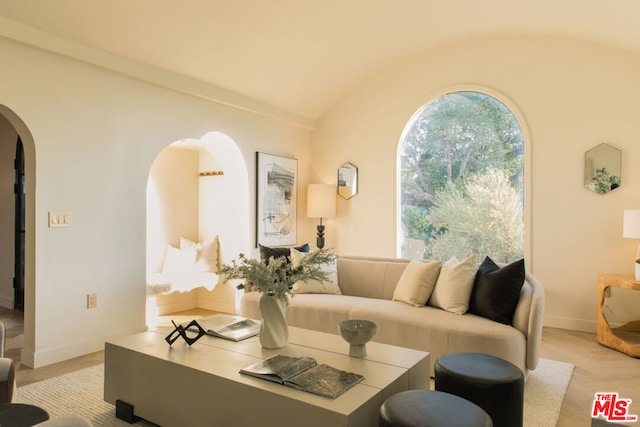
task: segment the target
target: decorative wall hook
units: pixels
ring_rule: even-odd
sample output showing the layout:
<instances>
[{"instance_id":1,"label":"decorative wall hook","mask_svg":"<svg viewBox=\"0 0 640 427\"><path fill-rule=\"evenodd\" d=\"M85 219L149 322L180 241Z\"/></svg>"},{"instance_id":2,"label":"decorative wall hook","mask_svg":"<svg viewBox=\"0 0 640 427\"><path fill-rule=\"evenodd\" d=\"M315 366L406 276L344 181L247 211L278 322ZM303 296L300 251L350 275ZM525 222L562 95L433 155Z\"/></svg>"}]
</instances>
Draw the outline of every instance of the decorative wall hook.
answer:
<instances>
[{"instance_id":1,"label":"decorative wall hook","mask_svg":"<svg viewBox=\"0 0 640 427\"><path fill-rule=\"evenodd\" d=\"M192 320L186 327L186 328L181 325L177 325L172 319L172 323L175 328L170 334L165 337L165 339L170 346L181 336L189 346L190 346L201 338L207 332L195 321L197 320ZM194 327L197 331L197 335L193 337L188 336L187 330L193 331Z\"/></svg>"},{"instance_id":2,"label":"decorative wall hook","mask_svg":"<svg viewBox=\"0 0 640 427\"><path fill-rule=\"evenodd\" d=\"M224 175L224 171L220 170L206 170L199 173L199 176L217 176Z\"/></svg>"}]
</instances>

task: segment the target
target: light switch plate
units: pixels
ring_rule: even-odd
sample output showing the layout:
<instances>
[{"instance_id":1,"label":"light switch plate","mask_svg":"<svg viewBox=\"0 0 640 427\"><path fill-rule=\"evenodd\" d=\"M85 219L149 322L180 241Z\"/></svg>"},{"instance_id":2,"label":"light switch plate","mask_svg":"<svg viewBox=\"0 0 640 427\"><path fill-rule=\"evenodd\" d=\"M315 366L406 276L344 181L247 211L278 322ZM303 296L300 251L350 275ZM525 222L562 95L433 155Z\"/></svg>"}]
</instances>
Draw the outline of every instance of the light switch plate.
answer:
<instances>
[{"instance_id":1,"label":"light switch plate","mask_svg":"<svg viewBox=\"0 0 640 427\"><path fill-rule=\"evenodd\" d=\"M71 212L49 212L49 227L70 227L72 224L72 216Z\"/></svg>"}]
</instances>

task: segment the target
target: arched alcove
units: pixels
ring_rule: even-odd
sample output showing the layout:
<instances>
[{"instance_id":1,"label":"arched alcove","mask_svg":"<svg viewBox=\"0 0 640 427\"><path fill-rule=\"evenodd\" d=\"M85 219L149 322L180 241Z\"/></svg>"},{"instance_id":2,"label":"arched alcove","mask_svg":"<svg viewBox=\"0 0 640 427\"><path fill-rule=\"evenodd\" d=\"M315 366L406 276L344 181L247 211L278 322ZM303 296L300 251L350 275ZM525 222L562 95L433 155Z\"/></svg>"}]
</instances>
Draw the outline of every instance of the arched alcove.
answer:
<instances>
[{"instance_id":1,"label":"arched alcove","mask_svg":"<svg viewBox=\"0 0 640 427\"><path fill-rule=\"evenodd\" d=\"M21 358L22 365L33 367L34 355L36 345L35 340L35 301L36 297L35 262L35 243L36 239L35 216L35 202L36 198L35 189L36 166L35 153L35 145L32 135L24 121L11 109L4 105L0 104L0 115L8 122L22 142L24 153L24 165L25 207L24 228L25 232L24 249L24 343ZM16 139L0 141L0 144L11 144L11 149L15 149Z\"/></svg>"},{"instance_id":2,"label":"arched alcove","mask_svg":"<svg viewBox=\"0 0 640 427\"><path fill-rule=\"evenodd\" d=\"M234 256L241 252L247 253L250 249L249 189L247 167L241 152L233 140L220 132L210 132L198 139L183 139L170 144L158 154L150 170L147 189L147 284L159 283L150 277L162 271L170 247L179 248L181 237L196 242L207 242L217 238L221 263L226 262L225 255ZM153 316L195 308L204 308L212 310L233 313L237 312L235 290L230 284L218 285L211 291L194 283L178 288L161 288L148 286L147 309L147 323L152 322Z\"/></svg>"}]
</instances>

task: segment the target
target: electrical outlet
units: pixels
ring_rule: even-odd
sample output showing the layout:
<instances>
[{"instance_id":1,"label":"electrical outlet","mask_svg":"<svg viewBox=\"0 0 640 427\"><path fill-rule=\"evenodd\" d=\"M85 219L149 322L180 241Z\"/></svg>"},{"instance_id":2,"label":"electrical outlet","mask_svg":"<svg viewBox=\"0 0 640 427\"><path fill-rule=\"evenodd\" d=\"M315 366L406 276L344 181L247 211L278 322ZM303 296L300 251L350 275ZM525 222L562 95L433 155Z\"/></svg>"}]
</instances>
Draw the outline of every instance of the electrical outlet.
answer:
<instances>
[{"instance_id":1,"label":"electrical outlet","mask_svg":"<svg viewBox=\"0 0 640 427\"><path fill-rule=\"evenodd\" d=\"M87 308L89 309L98 307L97 306L97 293L89 293L91 294L87 294Z\"/></svg>"}]
</instances>

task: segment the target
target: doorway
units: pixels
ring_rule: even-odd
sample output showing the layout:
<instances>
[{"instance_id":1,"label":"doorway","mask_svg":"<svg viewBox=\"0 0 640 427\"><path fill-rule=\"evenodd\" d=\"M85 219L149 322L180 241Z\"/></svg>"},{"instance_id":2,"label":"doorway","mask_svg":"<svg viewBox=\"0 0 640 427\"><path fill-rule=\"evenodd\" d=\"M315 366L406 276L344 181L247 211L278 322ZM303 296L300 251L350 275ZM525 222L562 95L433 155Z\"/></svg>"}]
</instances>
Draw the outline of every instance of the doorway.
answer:
<instances>
[{"instance_id":1,"label":"doorway","mask_svg":"<svg viewBox=\"0 0 640 427\"><path fill-rule=\"evenodd\" d=\"M0 259L0 306L12 313L12 318L19 316L22 320L20 324L25 336L20 341L20 347L13 349L23 365L33 367L35 348L35 264L36 260L35 243L36 232L35 225L35 144L29 128L23 120L10 108L0 103L0 251L3 255Z\"/></svg>"},{"instance_id":2,"label":"doorway","mask_svg":"<svg viewBox=\"0 0 640 427\"><path fill-rule=\"evenodd\" d=\"M14 190L15 196L14 249L14 276L13 280L14 296L13 309L24 312L24 286L25 264L25 239L26 231L25 227L26 197L24 154L24 149L19 135L16 142L16 153L14 161L15 177Z\"/></svg>"}]
</instances>

